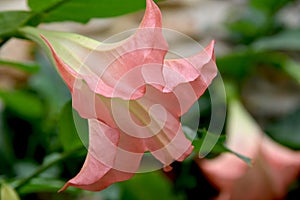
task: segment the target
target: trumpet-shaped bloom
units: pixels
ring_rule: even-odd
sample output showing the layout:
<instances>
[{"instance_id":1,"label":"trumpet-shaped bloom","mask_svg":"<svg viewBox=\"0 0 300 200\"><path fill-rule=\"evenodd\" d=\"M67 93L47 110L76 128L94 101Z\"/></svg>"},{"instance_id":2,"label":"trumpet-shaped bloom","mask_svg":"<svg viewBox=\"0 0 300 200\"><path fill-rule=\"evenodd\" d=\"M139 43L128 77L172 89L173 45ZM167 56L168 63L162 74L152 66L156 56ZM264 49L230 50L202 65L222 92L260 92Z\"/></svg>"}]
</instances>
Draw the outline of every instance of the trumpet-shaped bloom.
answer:
<instances>
[{"instance_id":1,"label":"trumpet-shaped bloom","mask_svg":"<svg viewBox=\"0 0 300 200\"><path fill-rule=\"evenodd\" d=\"M293 151L276 143L266 136L265 137L258 126L240 104L235 102L230 107L228 132L229 134L227 144L230 148L247 156L253 159L253 166L250 167L244 162L233 155L225 153L211 160L198 160L199 167L201 168L208 179L221 192L215 199L222 200L242 199L251 200L255 199L262 200L284 199L290 185L300 174L300 152Z\"/></svg>"},{"instance_id":2,"label":"trumpet-shaped bloom","mask_svg":"<svg viewBox=\"0 0 300 200\"><path fill-rule=\"evenodd\" d=\"M54 32L25 28L21 30L26 36L38 41L43 45L50 49L50 55L53 59L59 72L71 91L73 106L83 118L88 119L89 127L89 145L88 154L84 164L78 175L66 183L62 190L72 186L93 191L100 191L115 182L126 180L132 177L138 169L145 152L150 152L164 167L168 167L174 160L182 161L194 150L190 142L185 136L182 130L180 119L203 93L216 75L217 69L214 61L213 40L206 48L195 55L187 58L168 60L164 58L168 50L168 46L162 33L161 13L156 4L151 0L147 0L145 15L137 31L131 37L116 43L108 44L100 43L91 39L75 34Z\"/></svg>"}]
</instances>

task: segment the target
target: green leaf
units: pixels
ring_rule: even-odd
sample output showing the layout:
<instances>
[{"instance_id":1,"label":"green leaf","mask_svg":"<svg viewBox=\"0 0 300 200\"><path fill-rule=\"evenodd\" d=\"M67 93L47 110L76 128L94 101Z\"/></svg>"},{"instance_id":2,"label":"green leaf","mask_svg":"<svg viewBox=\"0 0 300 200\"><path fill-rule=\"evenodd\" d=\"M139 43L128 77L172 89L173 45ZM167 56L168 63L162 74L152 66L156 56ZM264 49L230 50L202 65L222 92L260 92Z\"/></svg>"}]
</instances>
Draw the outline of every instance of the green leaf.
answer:
<instances>
[{"instance_id":1,"label":"green leaf","mask_svg":"<svg viewBox=\"0 0 300 200\"><path fill-rule=\"evenodd\" d=\"M253 44L253 48L260 50L279 50L296 51L300 51L300 29L296 29L294 30L286 30L277 34L277 35L267 37L259 40Z\"/></svg>"},{"instance_id":2,"label":"green leaf","mask_svg":"<svg viewBox=\"0 0 300 200\"><path fill-rule=\"evenodd\" d=\"M279 143L296 150L300 150L300 106L295 112L288 115L268 125L266 129L266 133L272 138Z\"/></svg>"},{"instance_id":3,"label":"green leaf","mask_svg":"<svg viewBox=\"0 0 300 200\"><path fill-rule=\"evenodd\" d=\"M31 174L38 168L38 164L36 162L29 160L22 160L20 161L16 161L13 166L14 172L16 176L16 177L21 178L27 177L29 173L30 174Z\"/></svg>"},{"instance_id":4,"label":"green leaf","mask_svg":"<svg viewBox=\"0 0 300 200\"><path fill-rule=\"evenodd\" d=\"M295 1L295 0L261 0L251 0L250 3L251 6L257 9L261 10L270 15L272 15L276 13L277 11L283 7L288 3Z\"/></svg>"},{"instance_id":5,"label":"green leaf","mask_svg":"<svg viewBox=\"0 0 300 200\"><path fill-rule=\"evenodd\" d=\"M31 93L24 91L19 90L17 91L6 91L0 90L0 97L4 102L6 107L10 108L10 109L26 119L35 119L41 117L43 114L43 105L40 99L35 95Z\"/></svg>"},{"instance_id":6,"label":"green leaf","mask_svg":"<svg viewBox=\"0 0 300 200\"><path fill-rule=\"evenodd\" d=\"M72 104L70 100L64 107L62 110L58 126L59 126L59 138L63 147L65 151L70 151L79 147L83 146L83 142L81 141L81 137L79 137L74 121L73 117L73 113ZM88 133L86 130L86 135L88 135Z\"/></svg>"},{"instance_id":7,"label":"green leaf","mask_svg":"<svg viewBox=\"0 0 300 200\"><path fill-rule=\"evenodd\" d=\"M247 44L251 43L256 39L265 35L271 31L273 31L273 22L271 21L270 20L266 14L259 10L250 7L242 12L240 14L237 18L237 19L230 21L226 23L231 33L231 40L240 45L241 44Z\"/></svg>"},{"instance_id":8,"label":"green leaf","mask_svg":"<svg viewBox=\"0 0 300 200\"><path fill-rule=\"evenodd\" d=\"M16 192L13 188L3 183L1 186L1 197L0 199L3 200L20 200L20 198Z\"/></svg>"},{"instance_id":9,"label":"green leaf","mask_svg":"<svg viewBox=\"0 0 300 200\"><path fill-rule=\"evenodd\" d=\"M241 154L231 150L231 149L228 148L224 146L226 150L225 152L228 152L233 154L245 162L247 165L252 166L252 162L251 158L245 156Z\"/></svg>"},{"instance_id":10,"label":"green leaf","mask_svg":"<svg viewBox=\"0 0 300 200\"><path fill-rule=\"evenodd\" d=\"M31 15L31 13L27 11L7 11L3 12L0 12L0 38L8 37L9 36L14 33L17 29L23 25L30 19Z\"/></svg>"},{"instance_id":11,"label":"green leaf","mask_svg":"<svg viewBox=\"0 0 300 200\"><path fill-rule=\"evenodd\" d=\"M297 62L293 60L287 60L286 64L283 66L283 70L290 76L293 78L300 84L300 62Z\"/></svg>"},{"instance_id":12,"label":"green leaf","mask_svg":"<svg viewBox=\"0 0 300 200\"><path fill-rule=\"evenodd\" d=\"M39 68L39 64L38 66L36 63L22 63L11 61L5 60L1 60L0 58L0 66L7 66L15 68L20 70L31 74L34 73L38 72Z\"/></svg>"},{"instance_id":13,"label":"green leaf","mask_svg":"<svg viewBox=\"0 0 300 200\"><path fill-rule=\"evenodd\" d=\"M74 149L71 151L65 152L62 154L57 154L49 155L51 156L47 158L49 159L45 159L43 165L39 166L34 172L26 176L25 178L16 180L11 184L13 184L15 189L18 190L23 187L27 185L30 181L39 175L44 177L42 178L48 177L47 172L49 169L51 172L51 168L55 166L56 164L69 158L73 156L82 156L82 154L83 152L85 156L86 154L86 149L82 147L79 148L75 149Z\"/></svg>"},{"instance_id":14,"label":"green leaf","mask_svg":"<svg viewBox=\"0 0 300 200\"><path fill-rule=\"evenodd\" d=\"M130 3L123 0L84 0L86 1L78 0L54 0L48 1L32 0L28 0L28 4L32 10L37 11L45 11L42 14L42 22L47 22L70 21L74 21L84 23L88 22L92 18L100 18L117 16L136 11L145 8L145 0L130 0Z\"/></svg>"},{"instance_id":15,"label":"green leaf","mask_svg":"<svg viewBox=\"0 0 300 200\"><path fill-rule=\"evenodd\" d=\"M192 143L194 147L194 151L198 153L199 153L204 141L207 136L213 138L217 138L217 142L214 146L211 152L212 153L219 153L226 152L226 149L224 149L223 144L226 138L226 136L224 135L216 135L212 133L210 133L205 130L199 130L198 133L199 136L200 134L200 137L196 138L192 141ZM207 153L206 151L205 153Z\"/></svg>"},{"instance_id":16,"label":"green leaf","mask_svg":"<svg viewBox=\"0 0 300 200\"><path fill-rule=\"evenodd\" d=\"M150 200L157 199L170 200L174 200L179 199L173 194L172 187L171 182L170 182L158 171L154 172L137 174L131 179L127 181L119 183L122 192L121 195L121 199L124 200L130 199L131 200Z\"/></svg>"},{"instance_id":17,"label":"green leaf","mask_svg":"<svg viewBox=\"0 0 300 200\"><path fill-rule=\"evenodd\" d=\"M53 165L39 175L40 177L47 178L59 177L60 173L61 175L62 168L58 165ZM43 165L47 165L52 163L53 162L60 159L61 155L62 154L57 153L53 153L46 156L43 161Z\"/></svg>"},{"instance_id":18,"label":"green leaf","mask_svg":"<svg viewBox=\"0 0 300 200\"><path fill-rule=\"evenodd\" d=\"M201 157L201 155L207 155L209 158L211 155L224 153L226 152L234 154L236 156L251 166L251 159L245 156L240 154L237 152L233 151L224 145L225 139L226 141L226 136L224 135L216 135L212 133L210 133L205 130L201 130L200 133L201 137L200 138L196 138L192 143L194 147L194 152L199 153ZM203 146L203 142L210 142L204 139L208 137L206 136L210 136L207 138L213 138L217 137L217 142L211 150L210 152L199 152L201 151Z\"/></svg>"},{"instance_id":19,"label":"green leaf","mask_svg":"<svg viewBox=\"0 0 300 200\"><path fill-rule=\"evenodd\" d=\"M247 50L233 53L228 55L226 55L217 59L217 64L222 75L222 76L236 80L240 81L241 79L249 77L251 73L255 72L256 68L263 66L275 67L280 68L285 65L287 60L287 56L279 53L261 52Z\"/></svg>"},{"instance_id":20,"label":"green leaf","mask_svg":"<svg viewBox=\"0 0 300 200\"><path fill-rule=\"evenodd\" d=\"M20 194L27 194L41 192L56 192L66 183L63 181L55 179L45 178L37 177L39 178L34 178L28 183L22 187L19 191ZM67 190L70 191L79 191L78 189L71 187Z\"/></svg>"},{"instance_id":21,"label":"green leaf","mask_svg":"<svg viewBox=\"0 0 300 200\"><path fill-rule=\"evenodd\" d=\"M45 1L35 0L28 0L27 3L30 9L35 12L42 12L50 9L54 7L55 6L59 6L60 3L63 3L67 1L68 0L49 0Z\"/></svg>"}]
</instances>

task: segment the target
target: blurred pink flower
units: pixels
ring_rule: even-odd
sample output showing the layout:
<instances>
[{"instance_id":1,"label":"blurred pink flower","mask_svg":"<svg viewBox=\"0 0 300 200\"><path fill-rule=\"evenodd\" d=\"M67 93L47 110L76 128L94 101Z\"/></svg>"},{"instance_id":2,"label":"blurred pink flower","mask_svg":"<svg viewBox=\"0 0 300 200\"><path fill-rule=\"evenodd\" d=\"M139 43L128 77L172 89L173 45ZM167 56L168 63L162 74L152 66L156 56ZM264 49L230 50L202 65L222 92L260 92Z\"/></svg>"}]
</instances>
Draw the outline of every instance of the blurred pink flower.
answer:
<instances>
[{"instance_id":1,"label":"blurred pink flower","mask_svg":"<svg viewBox=\"0 0 300 200\"><path fill-rule=\"evenodd\" d=\"M209 181L221 192L215 199L222 200L237 200L241 199L246 200L265 200L284 199L289 187L297 178L300 174L300 152L293 151L273 141L262 133L260 129L241 104L237 102L232 102L229 108L229 117L227 146L231 149L253 159L253 166L249 166L240 159L233 155L228 153L224 153L216 158L210 160L206 159L197 160L199 166Z\"/></svg>"},{"instance_id":2,"label":"blurred pink flower","mask_svg":"<svg viewBox=\"0 0 300 200\"><path fill-rule=\"evenodd\" d=\"M214 57L214 40L204 50L189 58L166 60L165 56L168 50L168 46L162 33L161 13L156 4L151 0L147 0L147 5L144 17L137 31L130 37L120 42L109 44L100 43L91 39L76 34L55 32L26 28L22 30L30 37L37 38L37 32L43 38L43 42L39 41L42 46L46 44L60 74L68 86L72 94L73 106L83 118L88 119L89 127L89 145L88 154L84 164L78 175L66 183L62 190L72 186L93 191L100 191L113 183L129 179L136 173L139 168L144 153L149 152L169 171L169 165L176 160L181 162L192 152L193 148L190 141L184 136L179 118L188 110L207 88L217 73Z\"/></svg>"}]
</instances>

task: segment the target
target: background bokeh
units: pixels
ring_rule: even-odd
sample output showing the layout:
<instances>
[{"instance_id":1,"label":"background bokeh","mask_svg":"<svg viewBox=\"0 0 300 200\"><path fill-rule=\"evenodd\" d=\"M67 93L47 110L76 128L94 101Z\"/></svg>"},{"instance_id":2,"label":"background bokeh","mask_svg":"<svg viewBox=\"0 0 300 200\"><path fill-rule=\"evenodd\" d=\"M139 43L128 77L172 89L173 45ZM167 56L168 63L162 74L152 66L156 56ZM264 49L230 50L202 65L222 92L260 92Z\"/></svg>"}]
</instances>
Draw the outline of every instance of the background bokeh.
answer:
<instances>
[{"instance_id":1,"label":"background bokeh","mask_svg":"<svg viewBox=\"0 0 300 200\"><path fill-rule=\"evenodd\" d=\"M181 163L174 163L172 172L155 171L150 173L138 174L131 180L115 184L103 191L94 193L72 188L58 195L57 192L67 180L77 174L84 161L86 150L81 146L72 117L71 98L68 90L43 51L31 41L11 38L0 48L0 184L3 192L5 187L14 188L22 199L50 199L102 199L113 200L122 199L126 200L169 199L210 199L217 195L219 190L211 184L192 157ZM300 7L300 0L166 0L157 2L163 15L163 27L172 29L185 34L205 47L213 38L217 42L215 47L217 64L225 84L228 102L233 98L237 98L260 126L264 133L278 143L295 151L300 150ZM78 33L101 41L113 35L138 26L144 11L140 10L115 17L95 18L86 23L64 22L40 23L40 28ZM201 118L199 129L207 128L210 117L210 96L206 92L199 100ZM0 11L11 10L28 10L26 0L0 0ZM300 199L300 178L295 176L284 198L289 199ZM191 55L197 51L190 44L172 37L168 43L172 47L186 50L186 55ZM221 152L215 151L208 155L206 159L213 159Z\"/></svg>"}]
</instances>

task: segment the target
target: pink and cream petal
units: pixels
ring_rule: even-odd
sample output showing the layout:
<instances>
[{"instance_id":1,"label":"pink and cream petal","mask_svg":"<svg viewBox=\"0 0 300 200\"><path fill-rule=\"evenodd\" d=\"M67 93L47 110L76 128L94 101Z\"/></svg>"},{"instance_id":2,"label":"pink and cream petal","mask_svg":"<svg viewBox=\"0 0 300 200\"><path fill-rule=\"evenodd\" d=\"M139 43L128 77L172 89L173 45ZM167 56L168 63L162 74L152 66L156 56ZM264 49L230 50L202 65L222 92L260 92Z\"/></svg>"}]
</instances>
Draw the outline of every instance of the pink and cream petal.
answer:
<instances>
[{"instance_id":1,"label":"pink and cream petal","mask_svg":"<svg viewBox=\"0 0 300 200\"><path fill-rule=\"evenodd\" d=\"M92 156L105 165L118 170L119 171L129 172L133 173L137 171L139 167L140 161L142 157L143 153L137 153L133 151L128 151L120 146L120 144L122 141L122 135L119 129L109 127L109 126L97 120L93 119L89 119L89 125L90 129L89 133L90 135L89 152Z\"/></svg>"},{"instance_id":2,"label":"pink and cream petal","mask_svg":"<svg viewBox=\"0 0 300 200\"><path fill-rule=\"evenodd\" d=\"M77 77L78 79L78 75L73 69L63 62L63 61L56 53L53 47L49 41L42 35L41 36L42 38L46 43L49 47L55 62L60 75L61 75L63 79L67 85L71 92L73 90L73 86L76 80Z\"/></svg>"},{"instance_id":3,"label":"pink and cream petal","mask_svg":"<svg viewBox=\"0 0 300 200\"><path fill-rule=\"evenodd\" d=\"M237 102L232 102L230 107L228 133L229 133L227 144L230 148L253 159L253 166L249 168L243 161L232 155L226 153L212 160L198 160L198 164L208 179L214 186L220 190L220 195L215 198L219 200L226 199L241 199L250 200L255 199L262 200L283 199L290 185L300 174L300 152L294 151L280 145L263 134L258 126L242 106Z\"/></svg>"},{"instance_id":4,"label":"pink and cream petal","mask_svg":"<svg viewBox=\"0 0 300 200\"><path fill-rule=\"evenodd\" d=\"M214 46L215 42L213 40L206 48L197 54L191 57L186 58L169 60L165 60L163 72L166 84L164 90L165 91L171 91L177 86L183 83L191 82L199 78L203 80L204 88L208 87L212 80L217 74L217 69L215 61L214 50Z\"/></svg>"},{"instance_id":5,"label":"pink and cream petal","mask_svg":"<svg viewBox=\"0 0 300 200\"><path fill-rule=\"evenodd\" d=\"M73 179L69 180L61 190L62 191L71 186L87 190L96 191L102 190L107 187L112 183L124 180L131 178L138 169L142 156L142 154L139 155L124 151L117 146L119 142L119 135L118 130L109 127L101 122L91 119L89 121L90 136L89 143L89 149L87 157L85 162L80 172Z\"/></svg>"},{"instance_id":6,"label":"pink and cream petal","mask_svg":"<svg viewBox=\"0 0 300 200\"><path fill-rule=\"evenodd\" d=\"M82 118L91 119L96 119L104 123L109 125L110 127L115 128L117 127L114 121L113 117L111 113L111 99L109 98L104 97L94 93L88 86L86 83L81 80L77 80L75 84L74 83L74 88L72 94L72 104L73 108L77 111Z\"/></svg>"},{"instance_id":7,"label":"pink and cream petal","mask_svg":"<svg viewBox=\"0 0 300 200\"><path fill-rule=\"evenodd\" d=\"M99 191L104 189L116 182L118 182L130 179L135 174L116 170L111 168L104 165L96 159L89 155L88 155L86 159L85 164L82 169L80 173L75 177L67 182L62 188L60 192L65 190L69 187L71 186L91 191ZM88 169L85 169L87 166L88 164Z\"/></svg>"},{"instance_id":8,"label":"pink and cream petal","mask_svg":"<svg viewBox=\"0 0 300 200\"><path fill-rule=\"evenodd\" d=\"M117 131L94 119L95 120L89 120L89 149L87 157L83 166L80 172L64 186L62 190L66 189L69 186L83 187L86 188L90 185L96 182L104 176L113 166L117 151L117 146L119 139L119 135Z\"/></svg>"},{"instance_id":9,"label":"pink and cream petal","mask_svg":"<svg viewBox=\"0 0 300 200\"><path fill-rule=\"evenodd\" d=\"M161 14L156 4L152 1L148 0L145 14L140 26L134 34L120 43L113 49L103 51L103 46L102 44L90 54L85 62L98 79L87 79L86 81L93 91L101 95L108 97L119 97L127 100L139 98L143 95L146 82L143 78L142 68L146 65L154 65L159 66L161 74L162 70L163 62L168 46L163 36L161 28Z\"/></svg>"}]
</instances>

